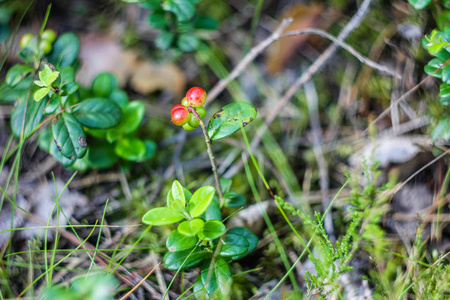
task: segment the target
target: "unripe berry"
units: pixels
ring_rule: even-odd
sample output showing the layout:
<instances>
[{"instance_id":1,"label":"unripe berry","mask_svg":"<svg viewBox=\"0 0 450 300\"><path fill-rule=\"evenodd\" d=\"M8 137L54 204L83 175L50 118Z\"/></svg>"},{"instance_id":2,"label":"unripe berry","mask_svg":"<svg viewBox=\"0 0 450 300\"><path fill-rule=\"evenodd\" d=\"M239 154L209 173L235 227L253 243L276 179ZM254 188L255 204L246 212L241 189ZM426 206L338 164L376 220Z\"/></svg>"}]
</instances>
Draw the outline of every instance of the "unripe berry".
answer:
<instances>
[{"instance_id":1,"label":"unripe berry","mask_svg":"<svg viewBox=\"0 0 450 300\"><path fill-rule=\"evenodd\" d=\"M187 123L182 126L184 130L185 129L187 131L191 131L195 129L196 128L191 126Z\"/></svg>"},{"instance_id":2,"label":"unripe berry","mask_svg":"<svg viewBox=\"0 0 450 300\"><path fill-rule=\"evenodd\" d=\"M193 113L190 113L190 118L188 122L189 125L194 128L198 127L200 125L200 121L197 118Z\"/></svg>"},{"instance_id":3,"label":"unripe berry","mask_svg":"<svg viewBox=\"0 0 450 300\"><path fill-rule=\"evenodd\" d=\"M39 43L39 47L42 51L43 49L44 54L49 54L52 50L52 44L46 40L41 40L40 45Z\"/></svg>"},{"instance_id":4,"label":"unripe berry","mask_svg":"<svg viewBox=\"0 0 450 300\"><path fill-rule=\"evenodd\" d=\"M53 43L56 39L56 34L54 30L50 29L45 29L47 30L44 30L42 35L41 38L43 40L45 40L49 42L49 43Z\"/></svg>"},{"instance_id":5,"label":"unripe berry","mask_svg":"<svg viewBox=\"0 0 450 300\"><path fill-rule=\"evenodd\" d=\"M181 102L181 105L185 106L186 108L190 105L189 104L186 97L184 97Z\"/></svg>"},{"instance_id":6,"label":"unripe berry","mask_svg":"<svg viewBox=\"0 0 450 300\"><path fill-rule=\"evenodd\" d=\"M177 108L171 111L171 119L174 124L178 126L181 126L187 123L190 119L190 115L188 111L185 107L181 108Z\"/></svg>"},{"instance_id":7,"label":"unripe berry","mask_svg":"<svg viewBox=\"0 0 450 300\"><path fill-rule=\"evenodd\" d=\"M26 47L27 47L34 37L31 33L26 33L28 34L24 34L21 38L20 43L20 48L23 49Z\"/></svg>"},{"instance_id":8,"label":"unripe berry","mask_svg":"<svg viewBox=\"0 0 450 300\"><path fill-rule=\"evenodd\" d=\"M186 94L187 102L194 108L202 107L205 104L206 100L206 95L207 97L205 90L199 87L192 87L192 88L188 90Z\"/></svg>"},{"instance_id":9,"label":"unripe berry","mask_svg":"<svg viewBox=\"0 0 450 300\"><path fill-rule=\"evenodd\" d=\"M206 115L206 109L203 107L197 107L199 108L195 108L195 110L198 114L201 117L199 118L204 118Z\"/></svg>"}]
</instances>

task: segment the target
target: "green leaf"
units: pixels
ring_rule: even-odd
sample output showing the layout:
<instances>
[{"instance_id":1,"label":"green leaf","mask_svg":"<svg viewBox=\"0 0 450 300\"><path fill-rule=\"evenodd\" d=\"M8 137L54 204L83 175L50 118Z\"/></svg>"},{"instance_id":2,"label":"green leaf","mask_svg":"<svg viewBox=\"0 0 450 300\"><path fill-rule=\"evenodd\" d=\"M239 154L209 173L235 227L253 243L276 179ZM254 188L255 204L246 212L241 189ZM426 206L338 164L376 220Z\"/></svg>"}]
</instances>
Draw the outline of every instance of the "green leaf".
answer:
<instances>
[{"instance_id":1,"label":"green leaf","mask_svg":"<svg viewBox=\"0 0 450 300\"><path fill-rule=\"evenodd\" d=\"M167 207L159 207L150 210L143 216L142 221L145 224L158 226L171 224L176 223L184 219L184 215L180 212L179 211L175 211Z\"/></svg>"},{"instance_id":2,"label":"green leaf","mask_svg":"<svg viewBox=\"0 0 450 300\"><path fill-rule=\"evenodd\" d=\"M92 89L94 96L101 98L108 98L112 92L118 88L118 82L116 77L110 73L102 73L98 75L97 75L94 80L92 84Z\"/></svg>"},{"instance_id":3,"label":"green leaf","mask_svg":"<svg viewBox=\"0 0 450 300\"><path fill-rule=\"evenodd\" d=\"M5 82L0 85L0 103L10 103L18 101L25 101L28 97L30 86L32 86L32 77L28 77L23 80L17 85L13 88L6 84Z\"/></svg>"},{"instance_id":4,"label":"green leaf","mask_svg":"<svg viewBox=\"0 0 450 300\"><path fill-rule=\"evenodd\" d=\"M56 143L52 138L50 145L49 153L53 156L55 160L62 164L65 167L69 167L74 164L75 160L75 158L70 159L70 158L65 157L58 149L56 145Z\"/></svg>"},{"instance_id":5,"label":"green leaf","mask_svg":"<svg viewBox=\"0 0 450 300\"><path fill-rule=\"evenodd\" d=\"M444 105L449 105L450 103L450 85L445 83L443 83L440 85L439 102Z\"/></svg>"},{"instance_id":6,"label":"green leaf","mask_svg":"<svg viewBox=\"0 0 450 300\"><path fill-rule=\"evenodd\" d=\"M27 139L42 121L44 116L43 111L45 105L45 101L37 102L30 99L27 104L27 101L22 101L12 113L11 118L11 128L14 135L18 138L20 138L23 124L24 124L24 139ZM26 108L26 113L24 113Z\"/></svg>"},{"instance_id":7,"label":"green leaf","mask_svg":"<svg viewBox=\"0 0 450 300\"><path fill-rule=\"evenodd\" d=\"M61 96L65 96L65 97L70 95L74 93L78 90L79 86L77 82L72 82L66 85L65 85L61 93Z\"/></svg>"},{"instance_id":8,"label":"green leaf","mask_svg":"<svg viewBox=\"0 0 450 300\"><path fill-rule=\"evenodd\" d=\"M204 225L203 229L199 234L199 238L206 241L213 240L219 237L224 233L225 233L226 229L225 225L220 221L216 220L208 220Z\"/></svg>"},{"instance_id":9,"label":"green leaf","mask_svg":"<svg viewBox=\"0 0 450 300\"><path fill-rule=\"evenodd\" d=\"M144 157L146 149L145 150L145 145L143 141L137 138L133 137L125 137L118 140L115 146L115 153L119 156L129 161L136 161L140 160Z\"/></svg>"},{"instance_id":10,"label":"green leaf","mask_svg":"<svg viewBox=\"0 0 450 300\"><path fill-rule=\"evenodd\" d=\"M199 216L204 213L211 203L213 199L215 192L215 188L211 186L207 186L199 188L196 192L195 190L194 194L189 202L189 205L188 210L190 215L194 218Z\"/></svg>"},{"instance_id":11,"label":"green leaf","mask_svg":"<svg viewBox=\"0 0 450 300\"><path fill-rule=\"evenodd\" d=\"M240 255L245 253L247 252L249 248L249 244L246 238L240 234L230 233L227 232L224 239L223 240L223 244L219 254L221 256L227 256L227 257Z\"/></svg>"},{"instance_id":12,"label":"green leaf","mask_svg":"<svg viewBox=\"0 0 450 300\"><path fill-rule=\"evenodd\" d=\"M63 68L72 65L75 61L78 55L79 50L80 46L80 41L78 37L72 32L61 34L58 38L52 45L52 51L48 57L50 63L57 67Z\"/></svg>"},{"instance_id":13,"label":"green leaf","mask_svg":"<svg viewBox=\"0 0 450 300\"><path fill-rule=\"evenodd\" d=\"M145 145L145 149L146 149L144 157L140 160L138 161L145 161L155 156L156 150L157 147L155 142L151 140L143 140L143 141Z\"/></svg>"},{"instance_id":14,"label":"green leaf","mask_svg":"<svg viewBox=\"0 0 450 300\"><path fill-rule=\"evenodd\" d=\"M176 15L179 22L183 22L187 21L193 17L195 13L195 7L190 1L184 0L168 0L163 3L162 4L163 9L167 11L173 12Z\"/></svg>"},{"instance_id":15,"label":"green leaf","mask_svg":"<svg viewBox=\"0 0 450 300\"><path fill-rule=\"evenodd\" d=\"M194 27L197 29L210 30L217 30L219 26L217 21L211 18L202 16L197 16L195 19L194 23Z\"/></svg>"},{"instance_id":16,"label":"green leaf","mask_svg":"<svg viewBox=\"0 0 450 300\"><path fill-rule=\"evenodd\" d=\"M190 236L184 235L179 233L177 229L174 229L168 237L166 241L166 246L169 250L171 252L179 251L188 249L192 249L198 241L198 238L195 236Z\"/></svg>"},{"instance_id":17,"label":"green leaf","mask_svg":"<svg viewBox=\"0 0 450 300\"><path fill-rule=\"evenodd\" d=\"M151 26L156 29L163 29L168 28L169 24L167 18L166 20L166 16L165 12L161 11L154 11L153 13L149 15L148 21Z\"/></svg>"},{"instance_id":18,"label":"green leaf","mask_svg":"<svg viewBox=\"0 0 450 300\"><path fill-rule=\"evenodd\" d=\"M420 10L428 6L431 1L432 0L408 0L408 1L416 10Z\"/></svg>"},{"instance_id":19,"label":"green leaf","mask_svg":"<svg viewBox=\"0 0 450 300\"><path fill-rule=\"evenodd\" d=\"M168 192L167 197L167 207L171 207L175 204L172 204L175 202L175 198L174 198L172 193L172 189L171 188ZM190 201L191 197L192 199L192 194L189 190L184 187L183 188L184 195L185 201L185 203ZM180 206L182 205L183 209L186 204L183 205L181 204L181 200L180 202Z\"/></svg>"},{"instance_id":20,"label":"green leaf","mask_svg":"<svg viewBox=\"0 0 450 300\"><path fill-rule=\"evenodd\" d=\"M202 230L204 226L205 222L201 219L200 218L196 218L194 219L185 221L179 224L178 228L177 228L179 233L184 235L191 236L196 236L198 232Z\"/></svg>"},{"instance_id":21,"label":"green leaf","mask_svg":"<svg viewBox=\"0 0 450 300\"><path fill-rule=\"evenodd\" d=\"M246 201L244 195L237 193L233 191L229 191L224 194L224 199L225 203L224 203L226 207L240 207L245 205L246 203Z\"/></svg>"},{"instance_id":22,"label":"green leaf","mask_svg":"<svg viewBox=\"0 0 450 300\"><path fill-rule=\"evenodd\" d=\"M7 73L5 79L6 84L10 86L10 87L14 87L17 85L34 70L33 68L27 65L21 65L17 64L10 68Z\"/></svg>"},{"instance_id":23,"label":"green leaf","mask_svg":"<svg viewBox=\"0 0 450 300\"><path fill-rule=\"evenodd\" d=\"M50 127L46 127L46 128L40 131L38 137L38 145L40 149L46 152L50 152L50 147L51 143L54 143L52 136L51 128Z\"/></svg>"},{"instance_id":24,"label":"green leaf","mask_svg":"<svg viewBox=\"0 0 450 300\"><path fill-rule=\"evenodd\" d=\"M450 83L450 63L446 65L442 68L442 81L445 83Z\"/></svg>"},{"instance_id":25,"label":"green leaf","mask_svg":"<svg viewBox=\"0 0 450 300\"><path fill-rule=\"evenodd\" d=\"M75 72L73 67L71 66L66 66L61 70L60 77L61 80L60 83L61 88L67 84L74 82L75 78Z\"/></svg>"},{"instance_id":26,"label":"green leaf","mask_svg":"<svg viewBox=\"0 0 450 300\"><path fill-rule=\"evenodd\" d=\"M180 201L183 208L186 206L186 201L183 189L183 187L180 183L179 181L175 180L174 181L172 185L172 195L175 200L179 200Z\"/></svg>"},{"instance_id":27,"label":"green leaf","mask_svg":"<svg viewBox=\"0 0 450 300\"><path fill-rule=\"evenodd\" d=\"M33 98L36 102L38 102L44 98L49 93L51 89L49 88L44 87L39 89L34 93Z\"/></svg>"},{"instance_id":28,"label":"green leaf","mask_svg":"<svg viewBox=\"0 0 450 300\"><path fill-rule=\"evenodd\" d=\"M107 168L115 164L119 159L115 153L114 148L109 144L105 142L100 142L96 142L89 145L88 159L90 164L92 168L100 169Z\"/></svg>"},{"instance_id":29,"label":"green leaf","mask_svg":"<svg viewBox=\"0 0 450 300\"><path fill-rule=\"evenodd\" d=\"M61 98L59 95L55 94L54 93L47 103L45 107L43 112L45 115L49 115L55 113L57 109L58 109L61 102Z\"/></svg>"},{"instance_id":30,"label":"green leaf","mask_svg":"<svg viewBox=\"0 0 450 300\"><path fill-rule=\"evenodd\" d=\"M210 264L204 264L201 271L201 276L203 285L210 296L214 295L213 298L218 299L227 299L229 295L231 289L232 279L231 272L227 262L223 259L219 257L214 264L212 272L209 272Z\"/></svg>"},{"instance_id":31,"label":"green leaf","mask_svg":"<svg viewBox=\"0 0 450 300\"><path fill-rule=\"evenodd\" d=\"M162 50L166 50L169 49L173 42L175 38L175 36L172 32L166 31L162 31L157 37L155 40L155 43L156 47Z\"/></svg>"},{"instance_id":32,"label":"green leaf","mask_svg":"<svg viewBox=\"0 0 450 300\"><path fill-rule=\"evenodd\" d=\"M190 249L180 251L170 252L170 251L165 254L163 261L166 268L170 270L183 270L188 269L194 267L198 265L202 262L205 257L205 252L198 247L194 250Z\"/></svg>"},{"instance_id":33,"label":"green leaf","mask_svg":"<svg viewBox=\"0 0 450 300\"><path fill-rule=\"evenodd\" d=\"M431 136L431 138L434 142L438 139L442 139L445 141L449 141L450 139L450 117L446 117L448 118L444 118L440 119L438 123L432 131Z\"/></svg>"},{"instance_id":34,"label":"green leaf","mask_svg":"<svg viewBox=\"0 0 450 300\"><path fill-rule=\"evenodd\" d=\"M87 171L91 166L89 162L88 156L89 154L89 149L88 152L84 157L80 159L76 159L72 165L70 167L75 170L80 171Z\"/></svg>"},{"instance_id":35,"label":"green leaf","mask_svg":"<svg viewBox=\"0 0 450 300\"><path fill-rule=\"evenodd\" d=\"M247 251L239 255L233 256L229 259L233 260L237 260L241 258L246 256L255 249L257 245L259 240L249 229L242 227L236 227L229 230L228 230L227 234L237 234L242 236L245 238L249 245Z\"/></svg>"},{"instance_id":36,"label":"green leaf","mask_svg":"<svg viewBox=\"0 0 450 300\"><path fill-rule=\"evenodd\" d=\"M243 102L239 102L235 103L232 103L225 106L210 119L208 126L208 134L212 140L216 140L224 138L232 134L248 124L256 118L257 112L255 108L249 103Z\"/></svg>"},{"instance_id":37,"label":"green leaf","mask_svg":"<svg viewBox=\"0 0 450 300\"><path fill-rule=\"evenodd\" d=\"M187 52L191 52L195 50L199 47L200 43L200 39L195 35L190 33L186 33L180 35L177 40L177 45L180 50Z\"/></svg>"},{"instance_id":38,"label":"green leaf","mask_svg":"<svg viewBox=\"0 0 450 300\"><path fill-rule=\"evenodd\" d=\"M109 99L119 106L122 110L125 109L126 106L129 101L129 99L127 94L125 91L118 89L116 89L110 94Z\"/></svg>"},{"instance_id":39,"label":"green leaf","mask_svg":"<svg viewBox=\"0 0 450 300\"><path fill-rule=\"evenodd\" d=\"M202 218L206 221L212 220L216 220L221 221L222 219L221 215L221 211L219 205L213 201L209 206L205 212L201 215L201 219Z\"/></svg>"},{"instance_id":40,"label":"green leaf","mask_svg":"<svg viewBox=\"0 0 450 300\"><path fill-rule=\"evenodd\" d=\"M127 104L123 111L121 120L119 125L117 129L124 134L130 134L136 130L139 126L144 116L145 111L145 107L143 103L139 101L132 101Z\"/></svg>"},{"instance_id":41,"label":"green leaf","mask_svg":"<svg viewBox=\"0 0 450 300\"><path fill-rule=\"evenodd\" d=\"M79 295L74 291L63 286L52 285L54 286L48 286L43 292L41 296L43 300L73 300L79 298Z\"/></svg>"},{"instance_id":42,"label":"green leaf","mask_svg":"<svg viewBox=\"0 0 450 300\"><path fill-rule=\"evenodd\" d=\"M48 65L45 65L43 70L41 71L39 71L39 78L42 83L44 83L44 86L49 86L58 78L59 74L59 72L57 71L52 71Z\"/></svg>"},{"instance_id":43,"label":"green leaf","mask_svg":"<svg viewBox=\"0 0 450 300\"><path fill-rule=\"evenodd\" d=\"M106 129L111 128L119 124L122 113L121 109L113 102L107 99L101 98L89 98L75 106L73 110L74 116L79 120L82 125L90 128L99 129Z\"/></svg>"},{"instance_id":44,"label":"green leaf","mask_svg":"<svg viewBox=\"0 0 450 300\"><path fill-rule=\"evenodd\" d=\"M71 158L71 159L76 157L81 158L86 154L87 148L86 137L82 126L75 117L71 114L66 112L58 115L53 119L52 129L53 137L56 142L57 147L65 157Z\"/></svg>"}]
</instances>

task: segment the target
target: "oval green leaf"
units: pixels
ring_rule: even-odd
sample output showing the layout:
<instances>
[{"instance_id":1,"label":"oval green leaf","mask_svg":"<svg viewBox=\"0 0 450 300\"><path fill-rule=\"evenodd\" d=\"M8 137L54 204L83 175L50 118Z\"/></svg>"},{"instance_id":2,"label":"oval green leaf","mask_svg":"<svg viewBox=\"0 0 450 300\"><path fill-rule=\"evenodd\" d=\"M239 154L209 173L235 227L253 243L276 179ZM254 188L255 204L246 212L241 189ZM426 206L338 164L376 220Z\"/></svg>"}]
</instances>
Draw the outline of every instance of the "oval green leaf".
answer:
<instances>
[{"instance_id":1,"label":"oval green leaf","mask_svg":"<svg viewBox=\"0 0 450 300\"><path fill-rule=\"evenodd\" d=\"M196 218L197 219L189 220L185 221L179 224L178 228L178 232L183 235L192 236L198 235L196 234L203 229L205 223L202 219Z\"/></svg>"},{"instance_id":2,"label":"oval green leaf","mask_svg":"<svg viewBox=\"0 0 450 300\"><path fill-rule=\"evenodd\" d=\"M118 140L115 146L115 153L119 156L127 160L132 161L136 161L140 160L144 157L146 149L143 141L137 138L133 137L126 137Z\"/></svg>"},{"instance_id":3,"label":"oval green leaf","mask_svg":"<svg viewBox=\"0 0 450 300\"><path fill-rule=\"evenodd\" d=\"M82 158L86 154L87 148L86 137L83 129L81 124L72 114L68 113L62 113L54 118L52 126L52 133L57 147L64 156L68 158L73 159L77 157Z\"/></svg>"},{"instance_id":4,"label":"oval green leaf","mask_svg":"<svg viewBox=\"0 0 450 300\"><path fill-rule=\"evenodd\" d=\"M113 102L107 99L103 98L89 98L78 105L74 107L73 112L74 116L79 120L82 125L90 128L99 129L106 129L111 128L119 124L122 113L121 109Z\"/></svg>"},{"instance_id":5,"label":"oval green leaf","mask_svg":"<svg viewBox=\"0 0 450 300\"><path fill-rule=\"evenodd\" d=\"M174 181L172 185L172 195L175 200L179 200L180 201L183 208L185 207L186 203L185 195L183 190L183 186L181 185L179 181L175 180Z\"/></svg>"},{"instance_id":6,"label":"oval green leaf","mask_svg":"<svg viewBox=\"0 0 450 300\"><path fill-rule=\"evenodd\" d=\"M43 111L45 115L49 115L55 113L56 110L58 109L61 102L61 98L59 95L55 94L54 93L47 103Z\"/></svg>"},{"instance_id":7,"label":"oval green leaf","mask_svg":"<svg viewBox=\"0 0 450 300\"><path fill-rule=\"evenodd\" d=\"M23 135L24 139L28 138L40 124L44 117L43 110L45 106L45 101L37 102L31 99L27 102L23 100L12 113L11 118L11 128L14 135L18 138L20 138L22 130L22 126L24 125ZM26 113L24 112L26 108Z\"/></svg>"},{"instance_id":8,"label":"oval green leaf","mask_svg":"<svg viewBox=\"0 0 450 300\"><path fill-rule=\"evenodd\" d=\"M52 45L52 51L48 57L49 62L58 67L66 67L72 65L75 61L78 55L79 50L80 46L80 41L78 37L72 32L61 34L58 38Z\"/></svg>"},{"instance_id":9,"label":"oval green leaf","mask_svg":"<svg viewBox=\"0 0 450 300\"><path fill-rule=\"evenodd\" d=\"M219 237L224 233L225 233L226 229L225 225L220 221L216 220L210 220L205 223L203 229L199 234L199 238L206 241L213 240Z\"/></svg>"},{"instance_id":10,"label":"oval green leaf","mask_svg":"<svg viewBox=\"0 0 450 300\"><path fill-rule=\"evenodd\" d=\"M242 227L236 227L229 230L228 230L227 234L237 234L243 236L247 241L249 245L247 251L239 255L233 256L229 259L233 260L237 260L241 258L246 256L255 249L259 241L259 240L249 229Z\"/></svg>"},{"instance_id":11,"label":"oval green leaf","mask_svg":"<svg viewBox=\"0 0 450 300\"><path fill-rule=\"evenodd\" d=\"M14 87L18 84L34 70L33 68L27 65L21 65L17 64L10 68L6 75L5 80L6 84L10 86L10 87Z\"/></svg>"},{"instance_id":12,"label":"oval green leaf","mask_svg":"<svg viewBox=\"0 0 450 300\"><path fill-rule=\"evenodd\" d=\"M205 212L211 203L213 199L215 192L215 188L211 186L206 186L198 189L193 195L190 201L189 202L189 214L194 218L199 216Z\"/></svg>"},{"instance_id":13,"label":"oval green leaf","mask_svg":"<svg viewBox=\"0 0 450 300\"><path fill-rule=\"evenodd\" d=\"M183 270L194 267L200 264L203 260L205 256L205 252L198 248L194 249L189 249L180 251L170 252L170 251L165 254L163 261L166 268L170 270Z\"/></svg>"},{"instance_id":14,"label":"oval green leaf","mask_svg":"<svg viewBox=\"0 0 450 300\"><path fill-rule=\"evenodd\" d=\"M174 199L172 192L172 190L171 188L168 192L167 197L167 207L171 207L175 201L175 197ZM183 208L185 207L187 202L189 202L192 197L192 194L187 188L183 187L184 196L185 200L185 204L184 204Z\"/></svg>"},{"instance_id":15,"label":"oval green leaf","mask_svg":"<svg viewBox=\"0 0 450 300\"><path fill-rule=\"evenodd\" d=\"M166 246L169 250L171 252L179 251L188 249L192 249L195 245L199 239L195 236L190 236L184 235L179 233L177 229L174 229L168 237L166 241Z\"/></svg>"},{"instance_id":16,"label":"oval green leaf","mask_svg":"<svg viewBox=\"0 0 450 300\"><path fill-rule=\"evenodd\" d=\"M180 212L179 211L175 211L167 207L159 207L150 210L143 216L142 221L145 224L158 226L171 224L176 223L184 219L184 215Z\"/></svg>"},{"instance_id":17,"label":"oval green leaf","mask_svg":"<svg viewBox=\"0 0 450 300\"><path fill-rule=\"evenodd\" d=\"M122 117L119 125L118 126L118 130L125 134L129 134L135 131L139 126L142 121L145 112L145 108L143 103L139 101L132 101L127 104L123 111Z\"/></svg>"},{"instance_id":18,"label":"oval green leaf","mask_svg":"<svg viewBox=\"0 0 450 300\"><path fill-rule=\"evenodd\" d=\"M98 75L97 75L94 80L92 84L92 89L94 96L102 98L108 98L113 91L117 89L118 85L118 82L116 77L110 73L102 73Z\"/></svg>"},{"instance_id":19,"label":"oval green leaf","mask_svg":"<svg viewBox=\"0 0 450 300\"><path fill-rule=\"evenodd\" d=\"M231 272L227 262L223 258L218 258L214 264L213 269L211 273L209 272L210 264L204 264L201 271L201 276L203 285L206 289L207 293L214 299L227 299L229 295L231 289L232 279Z\"/></svg>"},{"instance_id":20,"label":"oval green leaf","mask_svg":"<svg viewBox=\"0 0 450 300\"><path fill-rule=\"evenodd\" d=\"M257 112L255 108L250 103L242 102L238 102L229 104L223 107L223 109L216 113L211 119L208 124L208 134L212 140L216 140L221 139L227 137L231 135L254 120L256 118Z\"/></svg>"},{"instance_id":21,"label":"oval green leaf","mask_svg":"<svg viewBox=\"0 0 450 300\"><path fill-rule=\"evenodd\" d=\"M115 164L119 159L115 152L113 147L109 143L96 141L94 142L96 143L90 144L89 149L88 155L88 160L92 168L100 169L107 168Z\"/></svg>"},{"instance_id":22,"label":"oval green leaf","mask_svg":"<svg viewBox=\"0 0 450 300\"><path fill-rule=\"evenodd\" d=\"M227 257L240 255L245 253L249 248L249 244L246 238L243 236L239 234L231 233L227 233L224 239L223 240L223 244L219 254L221 256L225 256Z\"/></svg>"}]
</instances>

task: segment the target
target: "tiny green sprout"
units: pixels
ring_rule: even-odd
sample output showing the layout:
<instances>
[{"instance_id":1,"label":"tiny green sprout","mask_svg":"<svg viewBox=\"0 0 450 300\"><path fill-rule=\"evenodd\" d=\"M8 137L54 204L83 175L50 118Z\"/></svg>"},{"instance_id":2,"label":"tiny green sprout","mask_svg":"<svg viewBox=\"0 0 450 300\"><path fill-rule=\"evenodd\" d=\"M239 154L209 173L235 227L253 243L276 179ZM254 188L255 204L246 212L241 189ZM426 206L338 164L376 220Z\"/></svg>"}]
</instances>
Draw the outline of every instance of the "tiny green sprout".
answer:
<instances>
[{"instance_id":1,"label":"tiny green sprout","mask_svg":"<svg viewBox=\"0 0 450 300\"><path fill-rule=\"evenodd\" d=\"M39 80L37 80L33 83L42 88L39 89L35 92L33 97L35 101L39 101L42 100L52 89L54 92L54 88L52 87L52 83L58 78L60 73L57 71L52 71L48 65L45 65L44 69L38 73L39 75Z\"/></svg>"}]
</instances>

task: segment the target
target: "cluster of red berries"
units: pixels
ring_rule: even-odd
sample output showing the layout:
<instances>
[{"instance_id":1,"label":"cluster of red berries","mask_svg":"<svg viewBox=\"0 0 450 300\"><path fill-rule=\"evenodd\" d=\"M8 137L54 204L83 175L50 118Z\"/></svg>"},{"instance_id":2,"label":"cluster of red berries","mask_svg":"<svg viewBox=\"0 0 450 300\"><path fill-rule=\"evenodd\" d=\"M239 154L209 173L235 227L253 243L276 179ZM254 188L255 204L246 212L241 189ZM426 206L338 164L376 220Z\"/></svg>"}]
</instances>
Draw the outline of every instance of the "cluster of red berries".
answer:
<instances>
[{"instance_id":1,"label":"cluster of red berries","mask_svg":"<svg viewBox=\"0 0 450 300\"><path fill-rule=\"evenodd\" d=\"M201 119L206 115L206 111L203 106L206 101L206 94L205 90L199 87L193 87L187 91L186 96L182 99L181 104L174 105L171 111L171 119L174 124L178 126L182 126L185 130L189 131L193 130L200 125L200 122L196 115L191 111L195 109L195 111Z\"/></svg>"}]
</instances>

